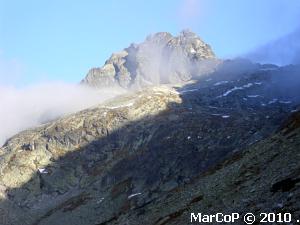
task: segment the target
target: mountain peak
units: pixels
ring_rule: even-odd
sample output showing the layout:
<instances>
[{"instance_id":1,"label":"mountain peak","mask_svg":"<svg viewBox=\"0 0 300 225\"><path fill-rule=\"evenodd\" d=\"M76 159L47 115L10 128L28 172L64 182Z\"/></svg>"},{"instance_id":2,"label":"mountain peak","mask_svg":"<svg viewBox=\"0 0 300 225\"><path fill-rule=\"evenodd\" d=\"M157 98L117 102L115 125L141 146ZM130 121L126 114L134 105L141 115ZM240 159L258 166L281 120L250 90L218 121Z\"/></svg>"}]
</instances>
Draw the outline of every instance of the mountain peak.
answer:
<instances>
[{"instance_id":1,"label":"mountain peak","mask_svg":"<svg viewBox=\"0 0 300 225\"><path fill-rule=\"evenodd\" d=\"M124 88L133 88L164 83L178 83L190 80L195 74L200 75L206 72L212 68L207 66L203 61L216 61L216 58L210 46L194 33L189 30L182 30L178 36L174 36L167 32L160 32L147 36L146 40L139 44L132 44L121 52L115 53L106 61L104 66L99 68L92 68L82 82L84 84L95 87L112 86L120 86Z\"/></svg>"},{"instance_id":2,"label":"mountain peak","mask_svg":"<svg viewBox=\"0 0 300 225\"><path fill-rule=\"evenodd\" d=\"M180 32L180 36L191 37L197 37L197 34L192 31L189 29L184 29Z\"/></svg>"},{"instance_id":3,"label":"mountain peak","mask_svg":"<svg viewBox=\"0 0 300 225\"><path fill-rule=\"evenodd\" d=\"M146 42L156 42L167 41L171 39L172 38L173 38L172 34L168 32L156 32L158 33L151 34L146 37Z\"/></svg>"}]
</instances>

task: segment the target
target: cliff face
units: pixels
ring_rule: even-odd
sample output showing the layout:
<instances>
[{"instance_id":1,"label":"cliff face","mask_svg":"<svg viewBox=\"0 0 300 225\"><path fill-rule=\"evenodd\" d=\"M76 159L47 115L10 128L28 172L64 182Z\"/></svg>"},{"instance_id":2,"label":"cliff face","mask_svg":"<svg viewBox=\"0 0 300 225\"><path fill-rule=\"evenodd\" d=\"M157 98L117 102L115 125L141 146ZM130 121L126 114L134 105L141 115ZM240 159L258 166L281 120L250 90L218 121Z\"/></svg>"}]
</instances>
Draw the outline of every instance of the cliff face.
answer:
<instances>
[{"instance_id":1,"label":"cliff face","mask_svg":"<svg viewBox=\"0 0 300 225\"><path fill-rule=\"evenodd\" d=\"M254 64L244 61L229 61L221 64L213 74L201 77L196 81L178 85L170 85L151 87L116 98L105 103L33 129L22 132L8 140L0 150L0 218L1 224L17 225L21 224L38 225L70 224L74 225L135 224L184 224L190 221L190 212L242 212L246 211L258 212L268 210L291 210L299 219L299 154L297 153L300 140L297 107L299 100L296 94L299 86L296 81L292 83L287 81L293 80L299 68L294 66L280 68L275 66ZM282 184L287 181L290 187L286 192Z\"/></svg>"},{"instance_id":2,"label":"cliff face","mask_svg":"<svg viewBox=\"0 0 300 225\"><path fill-rule=\"evenodd\" d=\"M144 42L140 44L133 44L119 53L115 53L108 59L103 67L91 69L85 78L82 83L95 87L120 86L124 88L139 88L144 86L161 84L185 82L189 80L194 76L198 76L206 73L212 70L217 62L214 54L210 46L202 41L197 35L189 31L182 31L177 37L173 37L170 33L163 32L148 36Z\"/></svg>"}]
</instances>

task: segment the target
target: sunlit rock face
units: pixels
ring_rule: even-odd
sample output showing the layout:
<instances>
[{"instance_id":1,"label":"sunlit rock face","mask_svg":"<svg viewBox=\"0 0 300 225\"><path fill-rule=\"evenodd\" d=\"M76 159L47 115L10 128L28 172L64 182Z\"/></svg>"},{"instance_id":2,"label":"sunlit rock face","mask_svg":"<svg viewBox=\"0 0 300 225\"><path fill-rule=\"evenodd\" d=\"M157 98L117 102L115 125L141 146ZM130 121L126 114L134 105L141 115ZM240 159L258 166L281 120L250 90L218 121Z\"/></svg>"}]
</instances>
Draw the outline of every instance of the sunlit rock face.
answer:
<instances>
[{"instance_id":1,"label":"sunlit rock face","mask_svg":"<svg viewBox=\"0 0 300 225\"><path fill-rule=\"evenodd\" d=\"M175 37L165 31L148 36L144 42L139 44L133 44L122 51L114 54L106 61L104 66L100 68L95 68L91 69L85 78L81 83L95 87L120 86L124 88L137 88L150 85L154 85L166 83L177 83L190 80L194 76L199 76L212 70L218 62L210 46L203 41L193 32L185 30Z\"/></svg>"}]
</instances>

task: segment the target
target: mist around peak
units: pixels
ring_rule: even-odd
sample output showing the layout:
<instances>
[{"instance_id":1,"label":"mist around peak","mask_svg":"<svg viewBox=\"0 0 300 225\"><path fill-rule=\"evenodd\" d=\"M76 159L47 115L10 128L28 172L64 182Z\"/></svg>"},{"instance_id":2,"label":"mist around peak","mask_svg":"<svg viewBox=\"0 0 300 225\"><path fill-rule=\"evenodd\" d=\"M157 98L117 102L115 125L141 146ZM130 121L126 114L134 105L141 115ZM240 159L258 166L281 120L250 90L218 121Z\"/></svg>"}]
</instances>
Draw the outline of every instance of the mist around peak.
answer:
<instances>
[{"instance_id":1,"label":"mist around peak","mask_svg":"<svg viewBox=\"0 0 300 225\"><path fill-rule=\"evenodd\" d=\"M288 34L275 40L269 42L263 45L258 47L249 53L243 56L255 62L264 63L268 63L275 64L281 66L292 64L300 64L300 26L299 28Z\"/></svg>"}]
</instances>

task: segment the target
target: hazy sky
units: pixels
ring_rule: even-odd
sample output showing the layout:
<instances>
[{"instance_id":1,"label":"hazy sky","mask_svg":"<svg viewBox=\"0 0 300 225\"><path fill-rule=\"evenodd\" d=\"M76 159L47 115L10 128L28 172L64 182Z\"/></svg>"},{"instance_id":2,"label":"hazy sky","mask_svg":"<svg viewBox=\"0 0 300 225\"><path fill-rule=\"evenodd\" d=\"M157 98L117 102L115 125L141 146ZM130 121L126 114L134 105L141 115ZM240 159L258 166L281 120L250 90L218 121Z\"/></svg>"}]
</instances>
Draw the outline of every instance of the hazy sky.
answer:
<instances>
[{"instance_id":1,"label":"hazy sky","mask_svg":"<svg viewBox=\"0 0 300 225\"><path fill-rule=\"evenodd\" d=\"M267 42L278 38L296 29L300 20L300 0L153 0L149 1L131 0L118 1L114 0L107 1L95 0L78 1L70 0L0 0L0 85L8 85L21 86L37 82L51 80L60 80L68 82L78 82L84 77L89 68L102 65L111 53L122 49L132 42L140 42L150 33L161 31L167 31L176 34L184 28L190 28L212 46L216 54L220 57L231 57L246 53L254 48Z\"/></svg>"}]
</instances>

